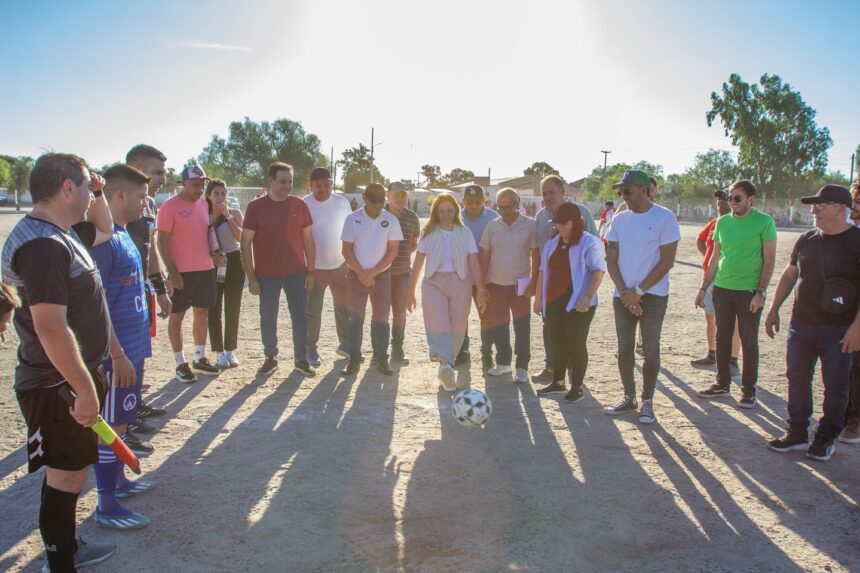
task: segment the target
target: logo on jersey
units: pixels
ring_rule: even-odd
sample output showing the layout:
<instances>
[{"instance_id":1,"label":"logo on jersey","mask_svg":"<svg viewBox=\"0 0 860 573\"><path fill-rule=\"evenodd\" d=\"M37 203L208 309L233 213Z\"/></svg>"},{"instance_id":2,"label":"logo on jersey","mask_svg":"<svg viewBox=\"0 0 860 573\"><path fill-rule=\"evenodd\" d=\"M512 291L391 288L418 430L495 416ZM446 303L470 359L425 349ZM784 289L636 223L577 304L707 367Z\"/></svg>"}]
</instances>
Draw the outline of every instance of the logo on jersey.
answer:
<instances>
[{"instance_id":1,"label":"logo on jersey","mask_svg":"<svg viewBox=\"0 0 860 573\"><path fill-rule=\"evenodd\" d=\"M28 443L32 449L34 442L35 444L35 450L29 453L29 459L32 460L35 458L44 454L44 452L42 448L43 438L41 434L41 428L39 427L33 435L28 438Z\"/></svg>"},{"instance_id":2,"label":"logo on jersey","mask_svg":"<svg viewBox=\"0 0 860 573\"><path fill-rule=\"evenodd\" d=\"M389 222L387 221L383 221L382 220L381 225L383 228L387 228L389 226Z\"/></svg>"},{"instance_id":3,"label":"logo on jersey","mask_svg":"<svg viewBox=\"0 0 860 573\"><path fill-rule=\"evenodd\" d=\"M137 405L137 398L135 394L129 394L124 398L123 403L123 409L127 412L133 411Z\"/></svg>"}]
</instances>

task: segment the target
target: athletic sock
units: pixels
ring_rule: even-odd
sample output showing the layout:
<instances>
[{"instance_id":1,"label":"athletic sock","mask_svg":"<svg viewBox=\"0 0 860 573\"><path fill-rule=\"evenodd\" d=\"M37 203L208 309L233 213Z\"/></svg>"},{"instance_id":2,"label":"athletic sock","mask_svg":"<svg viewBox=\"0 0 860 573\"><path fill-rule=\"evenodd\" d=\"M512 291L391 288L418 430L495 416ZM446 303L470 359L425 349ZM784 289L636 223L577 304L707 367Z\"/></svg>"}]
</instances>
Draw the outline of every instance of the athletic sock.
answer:
<instances>
[{"instance_id":1,"label":"athletic sock","mask_svg":"<svg viewBox=\"0 0 860 573\"><path fill-rule=\"evenodd\" d=\"M177 351L179 352L174 352L174 356L177 364L177 366L181 366L187 362L183 351Z\"/></svg>"},{"instance_id":2,"label":"athletic sock","mask_svg":"<svg viewBox=\"0 0 860 573\"><path fill-rule=\"evenodd\" d=\"M195 362L200 360L206 356L206 348L205 344L203 345L195 345L194 358Z\"/></svg>"},{"instance_id":3,"label":"athletic sock","mask_svg":"<svg viewBox=\"0 0 860 573\"><path fill-rule=\"evenodd\" d=\"M117 467L122 465L117 459L110 447L101 443L98 447L99 455L99 463L94 467L98 497L98 508L100 513L105 514L111 514L115 513L119 505L116 497L117 479Z\"/></svg>"},{"instance_id":4,"label":"athletic sock","mask_svg":"<svg viewBox=\"0 0 860 573\"><path fill-rule=\"evenodd\" d=\"M66 571L74 571L74 555L76 548L75 534L77 494L61 491L48 486L45 480L43 488L39 518L39 526L46 552L50 570L55 572Z\"/></svg>"}]
</instances>

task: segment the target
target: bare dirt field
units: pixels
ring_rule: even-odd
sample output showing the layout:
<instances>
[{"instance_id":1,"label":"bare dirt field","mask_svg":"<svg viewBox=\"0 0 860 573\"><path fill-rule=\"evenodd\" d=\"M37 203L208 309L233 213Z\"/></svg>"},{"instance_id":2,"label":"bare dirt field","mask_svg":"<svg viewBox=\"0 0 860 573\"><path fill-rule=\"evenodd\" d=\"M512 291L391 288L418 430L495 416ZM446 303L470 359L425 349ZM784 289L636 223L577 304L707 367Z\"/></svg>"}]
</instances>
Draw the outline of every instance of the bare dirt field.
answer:
<instances>
[{"instance_id":1,"label":"bare dirt field","mask_svg":"<svg viewBox=\"0 0 860 573\"><path fill-rule=\"evenodd\" d=\"M293 372L286 304L281 312L281 369L267 379L254 377L262 358L256 297L244 294L238 368L188 386L173 379L174 364L162 322L146 372L149 403L169 409L169 416L152 420L161 428L152 440L158 451L141 462L146 476L158 482L156 491L126 501L128 506L153 518L152 526L132 533L97 529L91 518L96 499L93 477L79 504L79 531L85 538L114 541L120 549L95 571L207 572L212 571L385 572L570 571L860 571L860 445L841 444L826 464L809 460L800 452L779 455L765 448L765 441L782 430L785 413L785 334L772 341L762 334L759 406L751 411L737 409L738 388L730 399L703 402L694 393L714 377L688 364L704 352L704 317L693 305L701 271L694 243L698 227L684 225L663 334L663 361L655 401L658 423L646 428L633 415L610 419L601 409L621 397L608 276L592 330L586 399L574 405L535 396L535 387L482 376L479 362L460 374L489 395L496 410L484 430L459 427L451 415L450 396L437 390L434 366L429 362L420 311L408 318L407 349L413 362L390 378L366 368L354 379L341 379L329 298L320 348L325 361L314 379ZM38 571L44 554L36 522L41 475L26 475L25 428L11 387L17 339L13 333L0 351L0 508L0 570ZM539 318L532 317L532 372L541 369L543 358ZM782 270L798 233L780 231L777 270ZM19 215L0 213L0 241L7 235ZM470 318L476 356L477 315Z\"/></svg>"}]
</instances>

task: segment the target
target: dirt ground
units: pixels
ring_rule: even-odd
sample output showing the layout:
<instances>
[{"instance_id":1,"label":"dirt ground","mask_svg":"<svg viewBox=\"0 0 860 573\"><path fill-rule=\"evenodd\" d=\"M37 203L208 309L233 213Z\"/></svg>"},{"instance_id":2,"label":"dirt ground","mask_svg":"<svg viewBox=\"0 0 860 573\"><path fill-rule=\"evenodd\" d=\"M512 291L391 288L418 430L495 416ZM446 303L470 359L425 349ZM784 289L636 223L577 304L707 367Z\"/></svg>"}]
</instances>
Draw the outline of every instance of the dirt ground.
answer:
<instances>
[{"instance_id":1,"label":"dirt ground","mask_svg":"<svg viewBox=\"0 0 860 573\"><path fill-rule=\"evenodd\" d=\"M693 369L688 362L704 352L704 315L692 306L701 271L694 242L698 227L684 225L663 334L663 365L654 402L659 422L646 428L633 415L610 419L601 409L621 397L608 276L592 330L586 399L575 405L535 396L536 386L483 377L478 363L460 373L489 395L496 410L484 430L469 430L453 421L449 396L437 390L434 366L429 362L420 311L408 318L407 350L413 362L388 378L365 368L351 381L336 375L345 363L334 354L336 343L329 297L320 347L325 361L316 378L303 378L285 365L292 361L286 305L281 315L281 369L268 378L254 378L262 358L257 300L245 292L237 369L189 386L177 382L163 322L147 365L148 402L169 410L168 417L153 420L161 429L152 440L157 452L142 461L146 477L157 481L157 490L126 503L154 520L147 529L120 533L95 527L91 518L96 500L93 477L79 504L79 531L86 539L114 541L118 553L94 570L126 572L293 571L299 572L446 571L860 571L860 445L838 444L834 457L826 464L809 460L800 452L779 455L765 448L765 440L781 431L785 415L784 334L772 341L761 335L760 405L751 411L737 409L738 388L731 399L703 401L694 392L711 381L714 373ZM0 391L0 570L38 571L44 552L36 525L41 475L26 475L25 429L11 387L17 340L14 333L0 351L0 367L5 374ZM543 360L539 318L532 317L532 371L539 370ZM780 231L777 268L782 270L798 233ZM0 239L5 237L19 216L8 211L0 215ZM476 356L477 317L473 311L470 324Z\"/></svg>"}]
</instances>

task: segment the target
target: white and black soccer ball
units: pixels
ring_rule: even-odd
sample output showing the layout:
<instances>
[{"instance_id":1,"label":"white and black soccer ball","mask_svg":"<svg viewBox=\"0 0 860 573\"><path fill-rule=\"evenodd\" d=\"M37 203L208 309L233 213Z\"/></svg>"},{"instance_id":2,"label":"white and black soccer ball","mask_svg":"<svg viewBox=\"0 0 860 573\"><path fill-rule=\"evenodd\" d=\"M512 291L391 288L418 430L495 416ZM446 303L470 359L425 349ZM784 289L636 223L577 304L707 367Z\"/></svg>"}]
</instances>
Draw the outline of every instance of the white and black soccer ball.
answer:
<instances>
[{"instance_id":1,"label":"white and black soccer ball","mask_svg":"<svg viewBox=\"0 0 860 573\"><path fill-rule=\"evenodd\" d=\"M491 402L484 392L476 389L465 389L457 393L453 400L453 414L456 420L462 425L468 427L482 427L490 417L492 413L492 406Z\"/></svg>"}]
</instances>

